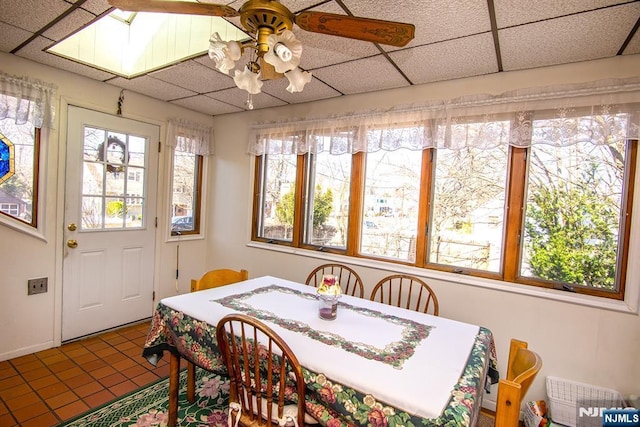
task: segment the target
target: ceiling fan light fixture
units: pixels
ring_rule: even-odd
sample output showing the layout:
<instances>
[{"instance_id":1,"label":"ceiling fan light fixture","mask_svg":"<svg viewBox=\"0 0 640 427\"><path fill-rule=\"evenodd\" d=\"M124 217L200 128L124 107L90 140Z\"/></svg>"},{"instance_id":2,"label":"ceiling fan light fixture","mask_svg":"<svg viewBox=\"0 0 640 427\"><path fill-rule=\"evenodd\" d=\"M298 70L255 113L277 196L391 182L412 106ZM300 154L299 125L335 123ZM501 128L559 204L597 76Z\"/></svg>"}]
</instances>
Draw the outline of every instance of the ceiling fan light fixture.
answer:
<instances>
[{"instance_id":1,"label":"ceiling fan light fixture","mask_svg":"<svg viewBox=\"0 0 640 427\"><path fill-rule=\"evenodd\" d=\"M310 82L312 78L312 72L302 71L300 68L296 67L291 70L284 73L290 83L286 90L290 92L290 93L301 92L306 84Z\"/></svg>"},{"instance_id":2,"label":"ceiling fan light fixture","mask_svg":"<svg viewBox=\"0 0 640 427\"><path fill-rule=\"evenodd\" d=\"M295 37L292 31L294 24L302 30L392 46L403 47L414 38L415 26L411 24L330 13L312 10L305 10L294 14L278 0L245 0L238 10L228 5L174 0L108 0L109 4L123 11L140 12L159 12L179 14L190 14L221 17L240 17L241 24L250 40L242 38L243 42L233 41L223 41L217 32L210 37L209 57L215 62L216 69L228 75L247 48L251 50L250 61L242 71L236 69L234 81L239 88L249 92L248 108L253 109L252 95L261 92L262 80L280 79L285 75L289 81L287 89L290 93L301 92L306 84L312 80L312 74L299 68L302 49L302 44Z\"/></svg>"},{"instance_id":3,"label":"ceiling fan light fixture","mask_svg":"<svg viewBox=\"0 0 640 427\"><path fill-rule=\"evenodd\" d=\"M302 52L302 43L296 39L292 31L286 30L279 34L271 34L267 39L268 50L264 56L264 60L275 67L276 72L280 73L284 73L293 69L299 65Z\"/></svg>"}]
</instances>

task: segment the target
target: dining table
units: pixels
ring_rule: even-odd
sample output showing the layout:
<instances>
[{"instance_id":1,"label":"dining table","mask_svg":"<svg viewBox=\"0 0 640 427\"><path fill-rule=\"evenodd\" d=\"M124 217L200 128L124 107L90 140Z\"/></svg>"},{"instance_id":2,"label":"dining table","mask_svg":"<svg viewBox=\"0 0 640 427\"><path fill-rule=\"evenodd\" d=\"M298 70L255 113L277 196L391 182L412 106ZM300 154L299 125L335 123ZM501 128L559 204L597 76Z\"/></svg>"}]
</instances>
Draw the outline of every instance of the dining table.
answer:
<instances>
[{"instance_id":1,"label":"dining table","mask_svg":"<svg viewBox=\"0 0 640 427\"><path fill-rule=\"evenodd\" d=\"M484 327L346 295L340 297L335 320L326 320L319 317L319 298L315 287L273 276L263 276L225 286L164 298L156 306L142 355L155 365L166 350L170 355L169 425L176 425L180 358L184 358L203 369L224 374L225 370L216 341L216 326L221 318L230 313L244 313L264 322L286 341L300 362L307 387L307 408L321 424L331 426L368 425L379 427L391 425L452 426L461 427L474 426L478 420L483 396L498 379L496 349L491 331Z\"/></svg>"}]
</instances>

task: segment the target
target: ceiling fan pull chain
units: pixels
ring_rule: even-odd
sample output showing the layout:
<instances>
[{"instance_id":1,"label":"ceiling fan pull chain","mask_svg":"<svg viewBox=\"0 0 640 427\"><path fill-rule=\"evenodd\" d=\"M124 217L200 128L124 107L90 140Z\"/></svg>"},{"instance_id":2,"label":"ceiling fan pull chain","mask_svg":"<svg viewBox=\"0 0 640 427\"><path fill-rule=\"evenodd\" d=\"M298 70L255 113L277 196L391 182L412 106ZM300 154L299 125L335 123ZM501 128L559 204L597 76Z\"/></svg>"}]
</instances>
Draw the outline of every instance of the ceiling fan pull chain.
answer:
<instances>
[{"instance_id":1,"label":"ceiling fan pull chain","mask_svg":"<svg viewBox=\"0 0 640 427\"><path fill-rule=\"evenodd\" d=\"M246 102L247 107L249 110L253 110L254 107L252 98L252 94L250 92L248 95L248 98Z\"/></svg>"}]
</instances>

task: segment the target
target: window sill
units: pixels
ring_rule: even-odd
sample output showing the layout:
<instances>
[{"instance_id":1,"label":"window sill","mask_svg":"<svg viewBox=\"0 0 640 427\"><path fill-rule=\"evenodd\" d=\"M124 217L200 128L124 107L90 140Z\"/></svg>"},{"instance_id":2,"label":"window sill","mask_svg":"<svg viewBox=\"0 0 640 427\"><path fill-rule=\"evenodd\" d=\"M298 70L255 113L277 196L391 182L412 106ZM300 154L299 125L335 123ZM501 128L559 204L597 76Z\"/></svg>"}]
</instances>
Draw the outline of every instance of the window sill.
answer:
<instances>
[{"instance_id":1,"label":"window sill","mask_svg":"<svg viewBox=\"0 0 640 427\"><path fill-rule=\"evenodd\" d=\"M179 242L190 241L203 240L205 235L201 234L189 234L187 235L169 235L166 240L166 242L170 243L171 242Z\"/></svg>"},{"instance_id":2,"label":"window sill","mask_svg":"<svg viewBox=\"0 0 640 427\"><path fill-rule=\"evenodd\" d=\"M19 221L8 218L3 215L0 215L0 225L6 226L14 230L19 232L41 240L47 243L47 239L44 234L44 229L40 228L34 228L30 226Z\"/></svg>"},{"instance_id":3,"label":"window sill","mask_svg":"<svg viewBox=\"0 0 640 427\"><path fill-rule=\"evenodd\" d=\"M323 252L252 241L247 243L248 247L275 251L295 255L321 259L327 261L338 262L397 273L411 274L457 284L484 288L492 290L512 293L601 309L637 315L639 314L638 299L639 286L632 289L634 281L628 279L625 301L621 301L551 289L543 288L464 275L389 263L377 260L339 255Z\"/></svg>"}]
</instances>

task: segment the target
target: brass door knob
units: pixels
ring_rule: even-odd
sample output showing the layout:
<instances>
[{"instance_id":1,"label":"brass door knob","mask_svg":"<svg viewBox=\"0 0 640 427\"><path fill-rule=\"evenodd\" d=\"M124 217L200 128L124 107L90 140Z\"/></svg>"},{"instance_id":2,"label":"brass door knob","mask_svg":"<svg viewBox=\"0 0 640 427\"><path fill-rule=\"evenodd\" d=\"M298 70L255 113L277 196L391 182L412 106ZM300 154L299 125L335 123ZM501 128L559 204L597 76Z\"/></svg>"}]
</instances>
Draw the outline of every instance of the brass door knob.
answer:
<instances>
[{"instance_id":1,"label":"brass door knob","mask_svg":"<svg viewBox=\"0 0 640 427\"><path fill-rule=\"evenodd\" d=\"M77 229L77 225L74 223L69 223L67 227L69 231L76 231Z\"/></svg>"},{"instance_id":2,"label":"brass door knob","mask_svg":"<svg viewBox=\"0 0 640 427\"><path fill-rule=\"evenodd\" d=\"M69 239L67 242L67 246L70 248L76 248L78 246L78 242L74 239Z\"/></svg>"}]
</instances>

